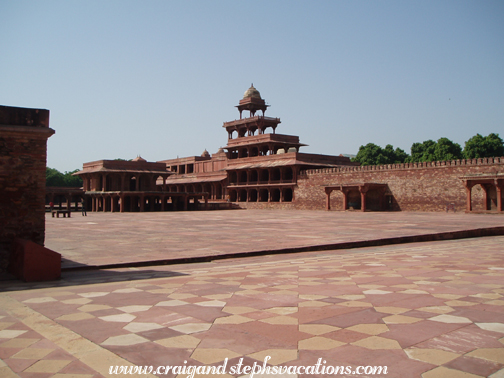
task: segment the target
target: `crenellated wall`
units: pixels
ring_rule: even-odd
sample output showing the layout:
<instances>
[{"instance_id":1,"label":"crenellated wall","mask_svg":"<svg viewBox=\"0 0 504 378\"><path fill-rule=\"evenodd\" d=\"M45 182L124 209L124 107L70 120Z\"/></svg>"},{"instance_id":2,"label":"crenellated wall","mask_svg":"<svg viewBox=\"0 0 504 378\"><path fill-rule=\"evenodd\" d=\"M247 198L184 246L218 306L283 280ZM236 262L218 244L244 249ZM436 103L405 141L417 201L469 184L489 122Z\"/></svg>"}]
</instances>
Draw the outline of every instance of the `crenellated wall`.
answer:
<instances>
[{"instance_id":1,"label":"crenellated wall","mask_svg":"<svg viewBox=\"0 0 504 378\"><path fill-rule=\"evenodd\" d=\"M470 175L504 173L504 157L478 159L396 164L375 166L360 166L319 169L302 171L299 176L293 204L296 209L325 209L326 203L326 196L323 186L359 183L384 183L388 185L386 193L387 202L386 206L390 210L413 211L446 211L447 204L454 204L456 211L465 211L466 203L466 191L463 180L459 177ZM483 210L483 189L478 185L472 189L472 198L473 210ZM338 211L342 208L343 194L336 190L331 193L331 208Z\"/></svg>"}]
</instances>

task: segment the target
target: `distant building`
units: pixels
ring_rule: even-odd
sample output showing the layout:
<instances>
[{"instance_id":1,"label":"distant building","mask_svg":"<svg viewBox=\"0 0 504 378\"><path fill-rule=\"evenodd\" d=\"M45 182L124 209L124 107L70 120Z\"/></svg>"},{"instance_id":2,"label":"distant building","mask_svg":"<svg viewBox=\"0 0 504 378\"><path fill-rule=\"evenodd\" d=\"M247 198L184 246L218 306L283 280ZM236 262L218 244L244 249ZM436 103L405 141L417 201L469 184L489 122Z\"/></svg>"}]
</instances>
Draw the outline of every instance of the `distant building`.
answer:
<instances>
[{"instance_id":1,"label":"distant building","mask_svg":"<svg viewBox=\"0 0 504 378\"><path fill-rule=\"evenodd\" d=\"M84 193L91 198L92 211L148 211L185 210L198 207L199 201L210 202L213 208L226 207L228 203L292 202L295 197L295 190L299 173L301 169L324 168L358 165L346 157L299 153L299 148L306 145L299 142L299 136L277 134L276 130L281 119L268 117L264 115L268 107L253 84L245 93L237 106L241 119L223 123L228 135L227 145L211 155L206 150L199 156L170 159L154 163L138 158L131 161L102 160L83 164L83 169L75 174L82 176ZM249 112L249 117L243 117L243 112Z\"/></svg>"},{"instance_id":2,"label":"distant building","mask_svg":"<svg viewBox=\"0 0 504 378\"><path fill-rule=\"evenodd\" d=\"M281 119L264 116L268 107L253 84L245 93L237 106L239 119L222 124L228 135L226 146L212 155L205 150L201 155L151 162L138 158L131 162L103 160L84 164L83 170L75 174L83 177L85 195L91 198L91 211L152 211L232 208L253 208L324 209L353 210L459 211L502 212L504 191L504 157L441 162L409 163L362 167L349 159L356 155L342 155L336 156L301 153L300 148L307 145L301 143L298 136L275 133Z\"/></svg>"},{"instance_id":3,"label":"distant building","mask_svg":"<svg viewBox=\"0 0 504 378\"><path fill-rule=\"evenodd\" d=\"M300 148L307 145L300 143L298 136L277 134L276 129L281 122L279 118L266 117L265 112L268 108L257 89L252 85L245 93L237 106L241 119L223 123L228 135L227 146L211 156L206 150L200 157L181 158L161 161L166 163L168 171L175 173L165 181L169 191L190 192L208 192L211 200L226 200L243 203L272 202L292 202L295 197L295 190L299 173L302 169L325 168L360 164L352 163L348 157L300 153ZM249 117L243 117L243 112L249 112Z\"/></svg>"}]
</instances>

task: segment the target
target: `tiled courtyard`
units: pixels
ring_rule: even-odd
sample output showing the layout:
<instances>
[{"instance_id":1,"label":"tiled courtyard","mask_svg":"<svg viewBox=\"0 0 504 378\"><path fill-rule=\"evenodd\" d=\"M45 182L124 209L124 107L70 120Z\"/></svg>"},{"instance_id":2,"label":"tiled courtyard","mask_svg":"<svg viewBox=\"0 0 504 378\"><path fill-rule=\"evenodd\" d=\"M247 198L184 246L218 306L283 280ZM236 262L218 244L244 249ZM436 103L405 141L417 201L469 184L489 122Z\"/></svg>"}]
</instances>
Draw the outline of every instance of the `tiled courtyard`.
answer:
<instances>
[{"instance_id":1,"label":"tiled courtyard","mask_svg":"<svg viewBox=\"0 0 504 378\"><path fill-rule=\"evenodd\" d=\"M241 252L273 250L336 243L361 241L404 236L421 235L499 226L504 227L504 216L457 213L360 212L316 211L232 210L232 211L132 213L88 213L88 217L82 217L80 213L73 213L72 218L58 218L46 217L46 247L63 254L63 267L73 267L81 265L101 265L231 254Z\"/></svg>"},{"instance_id":2,"label":"tiled courtyard","mask_svg":"<svg viewBox=\"0 0 504 378\"><path fill-rule=\"evenodd\" d=\"M0 282L0 377L53 378L86 378L109 377L109 366L123 365L182 366L221 366L227 357L227 377L250 375L229 373L230 366L261 364L267 355L271 366L313 366L320 357L326 366L387 366L389 377L459 378L482 377L503 378L504 372L504 236L489 237L342 250L241 258L194 264L65 272L61 281L39 284L27 284L16 281ZM394 219L370 214L350 214L348 223L341 219L339 232L323 226L332 213L315 212L303 222L295 212L262 212L260 218L248 211L233 220L240 226L260 224L264 231L251 234L244 228L234 239L230 230L211 238L212 250L231 248L236 239L238 248L258 248L251 242L268 243L276 239L283 244L286 234L298 235L304 244L311 234L320 243L341 239L356 237L372 238L391 233ZM429 225L428 215L399 213L395 219L397 235L461 227L474 228L503 224L501 216L468 216L462 213L454 226L454 214L429 215L438 222ZM106 214L93 214L87 218L72 218L48 222L48 234L66 238L74 262L82 252L76 244L71 250L72 234L67 227L77 227L77 222L92 222L100 224L97 236L107 233ZM125 221L122 240L111 224L110 237L124 244L127 256L131 256L142 229L137 225L132 229ZM189 213L185 213L173 236L165 223L167 238L180 236L180 228L187 227L188 246L195 246L202 242L190 226ZM120 251L103 249L104 259L121 258ZM260 223L264 219L280 219L278 233L273 223L268 227ZM196 230L204 213L194 213ZM329 374L303 374L299 377L325 377ZM357 217L368 228L357 230ZM382 375L350 374L354 377L386 376ZM154 255L141 255L144 260L160 253L153 247ZM189 374L170 374L165 377L185 377ZM79 262L94 264L100 257L96 258ZM274 377L298 377L291 373ZM65 227L56 233L58 224Z\"/></svg>"}]
</instances>

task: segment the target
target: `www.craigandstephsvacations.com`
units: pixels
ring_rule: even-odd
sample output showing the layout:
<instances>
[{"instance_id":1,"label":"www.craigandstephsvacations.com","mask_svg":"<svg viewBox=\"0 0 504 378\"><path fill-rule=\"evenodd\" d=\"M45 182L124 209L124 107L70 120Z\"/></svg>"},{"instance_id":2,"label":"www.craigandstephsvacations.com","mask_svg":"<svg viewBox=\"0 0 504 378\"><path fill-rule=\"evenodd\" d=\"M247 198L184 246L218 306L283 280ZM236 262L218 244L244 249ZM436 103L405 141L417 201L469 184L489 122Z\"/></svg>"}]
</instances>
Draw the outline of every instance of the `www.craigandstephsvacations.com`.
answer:
<instances>
[{"instance_id":1,"label":"www.craigandstephsvacations.com","mask_svg":"<svg viewBox=\"0 0 504 378\"><path fill-rule=\"evenodd\" d=\"M281 375L285 374L330 375L345 375L350 374L358 376L359 374L374 375L387 375L388 371L388 366L337 366L330 364L321 358L313 365L305 366L301 365L295 366L272 366L267 364L271 357L267 355L262 363L255 362L252 366L243 364L243 358L241 358L237 364L228 366L228 358L225 359L222 365L216 366L203 366L188 365L185 359L183 365L165 366L137 366L133 365L127 366L110 366L109 371L109 375L122 375L126 374L146 375L150 374L161 375L174 374L192 378L196 375L206 375L210 376L215 375L228 374L240 376L244 375L248 375L252 378L256 375Z\"/></svg>"}]
</instances>

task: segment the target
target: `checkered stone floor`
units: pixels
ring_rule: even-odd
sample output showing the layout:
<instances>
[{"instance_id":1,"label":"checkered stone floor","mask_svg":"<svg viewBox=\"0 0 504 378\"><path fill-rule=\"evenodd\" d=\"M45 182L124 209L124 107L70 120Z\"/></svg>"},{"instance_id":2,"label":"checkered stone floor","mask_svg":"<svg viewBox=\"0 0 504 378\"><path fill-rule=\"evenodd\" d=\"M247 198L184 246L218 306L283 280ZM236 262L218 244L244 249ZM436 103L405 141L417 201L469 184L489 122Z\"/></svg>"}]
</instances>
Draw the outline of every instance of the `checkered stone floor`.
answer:
<instances>
[{"instance_id":1,"label":"checkered stone floor","mask_svg":"<svg viewBox=\"0 0 504 378\"><path fill-rule=\"evenodd\" d=\"M122 275L119 282L113 275L92 279L88 272L79 282L78 273L52 287L41 288L25 285L24 290L6 291L0 295L0 376L35 378L95 378L107 376L109 365L183 365L219 365L228 357L228 366L236 365L242 357L244 366L262 362L266 356L271 356L270 365L314 365L320 357L330 365L376 365L388 367L388 377L460 378L481 377L504 378L504 237L486 238L369 248L355 250L250 258L212 263L163 267L119 270ZM177 272L171 276L162 276L169 272Z\"/></svg>"}]
</instances>

